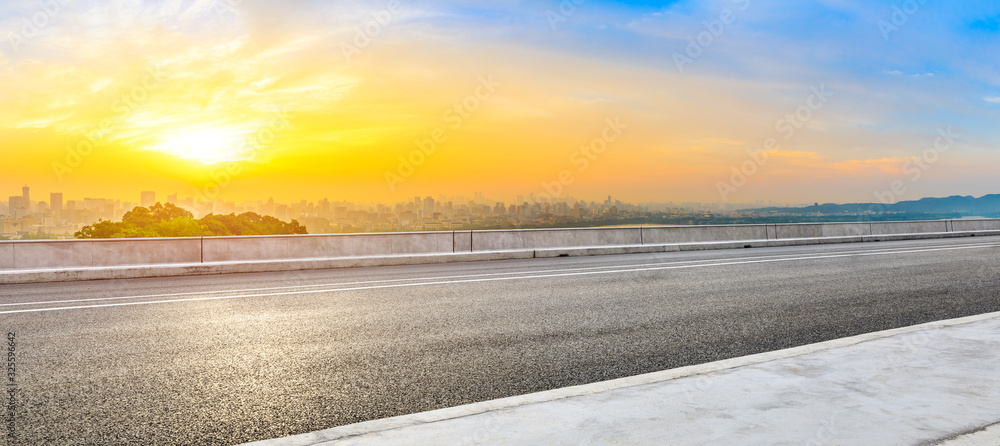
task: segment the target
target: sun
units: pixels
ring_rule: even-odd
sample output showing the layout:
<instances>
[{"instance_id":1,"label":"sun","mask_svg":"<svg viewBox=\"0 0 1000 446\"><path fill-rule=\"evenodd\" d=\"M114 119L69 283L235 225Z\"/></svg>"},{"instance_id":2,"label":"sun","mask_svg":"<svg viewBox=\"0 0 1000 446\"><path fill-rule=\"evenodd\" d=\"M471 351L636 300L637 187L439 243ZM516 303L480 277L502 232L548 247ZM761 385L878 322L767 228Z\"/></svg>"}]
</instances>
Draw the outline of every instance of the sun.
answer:
<instances>
[{"instance_id":1,"label":"sun","mask_svg":"<svg viewBox=\"0 0 1000 446\"><path fill-rule=\"evenodd\" d=\"M246 160L245 134L237 129L214 127L212 128L185 129L166 132L157 143L146 148L151 150L172 155L184 159L197 161L205 165L211 165L226 162Z\"/></svg>"}]
</instances>

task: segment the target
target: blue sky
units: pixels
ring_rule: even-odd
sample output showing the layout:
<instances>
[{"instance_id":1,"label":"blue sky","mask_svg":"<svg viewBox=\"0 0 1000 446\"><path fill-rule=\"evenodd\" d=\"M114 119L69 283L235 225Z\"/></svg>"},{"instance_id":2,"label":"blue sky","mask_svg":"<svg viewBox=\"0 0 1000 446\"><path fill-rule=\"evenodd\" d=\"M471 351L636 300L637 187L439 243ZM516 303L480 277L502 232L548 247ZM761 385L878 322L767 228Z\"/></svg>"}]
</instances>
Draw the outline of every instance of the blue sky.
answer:
<instances>
[{"instance_id":1,"label":"blue sky","mask_svg":"<svg viewBox=\"0 0 1000 446\"><path fill-rule=\"evenodd\" d=\"M210 168L174 166L170 159L146 160L162 146L163 122L188 129L213 123L230 134L249 131L261 110L285 106L293 118L296 136L256 153L258 169L251 169L226 192L250 198L280 181L294 198L321 181L368 197L423 195L473 188L502 197L536 192L566 169L577 175L565 192L584 199L614 195L635 201L865 201L899 181L907 187L894 198L995 193L1000 141L1000 3L980 1L952 2L829 0L794 2L743 0L613 2L594 0L399 1L400 7L350 58L344 52L391 2L295 0L281 3L225 0L113 1L75 0L60 8L33 37L19 41L28 20L45 10L31 1L0 4L0 29L8 40L0 49L0 91L8 140L24 141L34 151L94 126L92 110L102 110L150 63L164 63L177 71L113 140L116 159L149 166L149 171L121 181L155 183L152 187L182 192L211 173ZM412 142L440 124L441 114L487 74L503 80L504 86L453 138L453 147L439 153L402 186L388 191L383 178L413 149ZM615 116L632 124L627 134L585 171L576 171L571 157ZM0 178L25 177L52 182L52 162L63 148L57 147L25 164L0 168ZM786 138L789 114L800 110L818 88L833 94ZM944 128L962 136L917 174L913 169ZM91 177L82 174L51 187L120 188L97 168ZM781 141L744 182L733 178L770 137Z\"/></svg>"}]
</instances>

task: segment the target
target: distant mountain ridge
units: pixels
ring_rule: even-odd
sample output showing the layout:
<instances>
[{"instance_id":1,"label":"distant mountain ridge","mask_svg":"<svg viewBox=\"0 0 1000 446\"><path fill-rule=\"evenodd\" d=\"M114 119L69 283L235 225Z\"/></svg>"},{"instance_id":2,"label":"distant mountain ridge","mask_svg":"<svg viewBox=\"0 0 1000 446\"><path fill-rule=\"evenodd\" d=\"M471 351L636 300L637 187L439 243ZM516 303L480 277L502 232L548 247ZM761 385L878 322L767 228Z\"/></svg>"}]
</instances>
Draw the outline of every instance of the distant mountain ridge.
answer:
<instances>
[{"instance_id":1,"label":"distant mountain ridge","mask_svg":"<svg viewBox=\"0 0 1000 446\"><path fill-rule=\"evenodd\" d=\"M798 208L761 208L753 210L780 212L794 214L808 214L812 213L833 214L897 213L912 214L943 214L959 216L981 216L985 217L1000 216L1000 194L992 194L977 198L970 196L953 196L942 198L924 198L913 201L903 201L892 204L870 203L834 204L830 203Z\"/></svg>"}]
</instances>

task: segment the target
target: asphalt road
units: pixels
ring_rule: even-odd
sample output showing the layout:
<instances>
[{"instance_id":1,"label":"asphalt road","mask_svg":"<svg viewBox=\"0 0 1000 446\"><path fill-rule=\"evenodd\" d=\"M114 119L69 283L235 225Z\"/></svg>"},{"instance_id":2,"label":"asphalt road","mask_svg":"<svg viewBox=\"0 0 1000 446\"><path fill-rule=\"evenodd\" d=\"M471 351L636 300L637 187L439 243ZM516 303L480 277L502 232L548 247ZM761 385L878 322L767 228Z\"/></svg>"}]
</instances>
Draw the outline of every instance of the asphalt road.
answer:
<instances>
[{"instance_id":1,"label":"asphalt road","mask_svg":"<svg viewBox=\"0 0 1000 446\"><path fill-rule=\"evenodd\" d=\"M2 443L31 445L116 444L231 444L290 435L375 419L651 372L949 318L1000 311L1000 238L963 239L526 260L277 273L0 286L0 333L16 333L16 440L7 437L7 411L3 411Z\"/></svg>"}]
</instances>

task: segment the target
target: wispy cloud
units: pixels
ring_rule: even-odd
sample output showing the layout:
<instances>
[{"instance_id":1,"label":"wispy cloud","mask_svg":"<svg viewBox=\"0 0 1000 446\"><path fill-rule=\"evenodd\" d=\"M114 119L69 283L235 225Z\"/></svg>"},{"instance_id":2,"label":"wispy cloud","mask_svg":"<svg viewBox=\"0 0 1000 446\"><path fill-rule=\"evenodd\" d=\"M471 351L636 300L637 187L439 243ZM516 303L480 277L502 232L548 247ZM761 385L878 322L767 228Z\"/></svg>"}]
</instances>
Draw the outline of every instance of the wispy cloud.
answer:
<instances>
[{"instance_id":1,"label":"wispy cloud","mask_svg":"<svg viewBox=\"0 0 1000 446\"><path fill-rule=\"evenodd\" d=\"M814 85L825 85L837 95L772 156L759 178L776 178L768 169L782 169L782 184L749 185L744 192L760 198L789 199L823 177L827 202L842 199L832 181L898 176L898 164L934 143L928 128L960 124L970 146L944 156L935 172L947 172L949 163L997 163L998 132L1000 71L994 35L968 29L967 23L998 13L993 2L963 2L963 7L928 2L886 43L876 23L894 13L890 3L840 0L784 4L740 0L613 2L453 1L401 2L403 10L386 23L383 0L257 2L216 0L116 1L79 0L69 3L18 51L0 41L0 131L36 132L11 139L14 150L50 147L52 152L35 160L36 178L49 178L52 159L68 144L121 113L113 106L141 82L149 64L161 64L166 75L114 128L108 140L123 147L115 161L93 161L93 181L108 181L117 167L140 164L168 133L188 132L169 141L253 132L276 105L289 112L295 129L263 151L270 170L292 194L311 192L315 183L346 191L384 190L382 172L396 168L399 156L411 152L414 140L447 123L441 117L468 96L481 75L493 74L505 86L457 131L405 193L436 193L444 189L530 190L566 167L571 152L595 137L605 119L618 115L631 126L628 135L578 179L581 190L619 190L634 199L658 199L659 190L687 190L681 199L716 199L715 181L775 131L775 123L805 103ZM0 34L17 33L39 8L31 2L1 2ZM671 55L709 32L713 44L701 46L704 54L679 74ZM546 14L568 2L576 6L553 31ZM710 24L728 10L739 15L716 37ZM952 177L953 184L995 184L985 175ZM0 179L23 173L25 166L0 165ZM347 61L342 54L345 41L362 50ZM274 177L261 176L257 188Z\"/></svg>"}]
</instances>

